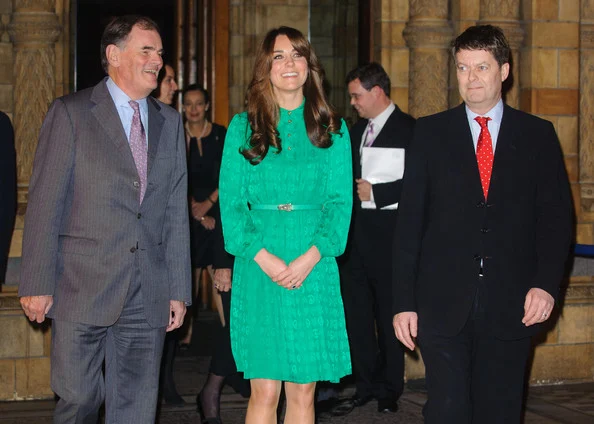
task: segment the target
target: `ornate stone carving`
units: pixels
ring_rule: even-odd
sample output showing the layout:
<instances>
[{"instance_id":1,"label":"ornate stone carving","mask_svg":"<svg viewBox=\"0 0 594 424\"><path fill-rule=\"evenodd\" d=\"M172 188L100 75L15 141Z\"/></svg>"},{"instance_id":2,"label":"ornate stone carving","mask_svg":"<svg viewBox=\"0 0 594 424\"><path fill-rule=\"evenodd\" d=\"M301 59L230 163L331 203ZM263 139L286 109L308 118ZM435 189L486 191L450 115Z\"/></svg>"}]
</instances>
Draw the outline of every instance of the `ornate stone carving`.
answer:
<instances>
[{"instance_id":1,"label":"ornate stone carving","mask_svg":"<svg viewBox=\"0 0 594 424\"><path fill-rule=\"evenodd\" d=\"M588 184L582 183L580 185L580 189L581 205L582 211L587 212L594 212L594 184ZM594 166L590 159L590 163L584 165Z\"/></svg>"},{"instance_id":2,"label":"ornate stone carving","mask_svg":"<svg viewBox=\"0 0 594 424\"><path fill-rule=\"evenodd\" d=\"M440 1L430 0L410 0L410 16L411 20L420 17L429 17L443 19L447 19L448 15L448 2L439 0Z\"/></svg>"},{"instance_id":3,"label":"ornate stone carving","mask_svg":"<svg viewBox=\"0 0 594 424\"><path fill-rule=\"evenodd\" d=\"M594 33L594 25L581 24L581 40L587 39L589 41L583 44L580 53L580 85L579 148L579 180L581 184L581 207L583 212L594 212L594 139L589 135L594 134L594 122L591 118L594 113L594 67L594 46L592 42Z\"/></svg>"},{"instance_id":4,"label":"ornate stone carving","mask_svg":"<svg viewBox=\"0 0 594 424\"><path fill-rule=\"evenodd\" d=\"M16 293L15 292L15 296L0 296L0 311L5 310L21 310L19 299L16 295Z\"/></svg>"},{"instance_id":5,"label":"ornate stone carving","mask_svg":"<svg viewBox=\"0 0 594 424\"><path fill-rule=\"evenodd\" d=\"M581 11L580 15L582 20L582 22L586 20L594 20L594 0L582 0L581 3Z\"/></svg>"},{"instance_id":6,"label":"ornate stone carving","mask_svg":"<svg viewBox=\"0 0 594 424\"><path fill-rule=\"evenodd\" d=\"M37 11L42 7L48 10L52 8L54 3L50 1L16 1L18 11L13 13L11 22L8 27L8 31L14 46L14 74L15 78L14 93L14 112L13 123L14 127L17 153L17 173L19 213L23 211L22 206L26 203L28 184L32 169L33 158L41 125L49 104L55 96L55 56L54 45L60 34L61 28L56 14L48 11ZM24 13L23 8L36 6L36 11Z\"/></svg>"},{"instance_id":7,"label":"ornate stone carving","mask_svg":"<svg viewBox=\"0 0 594 424\"><path fill-rule=\"evenodd\" d=\"M48 45L53 45L60 35L61 27L58 21L58 17L54 13L44 12L32 12L28 13L13 13L12 20L8 27L8 31L15 48L38 48L37 42Z\"/></svg>"},{"instance_id":8,"label":"ornate stone carving","mask_svg":"<svg viewBox=\"0 0 594 424\"><path fill-rule=\"evenodd\" d=\"M55 0L14 0L14 10L39 10L50 11L54 10Z\"/></svg>"},{"instance_id":9,"label":"ornate stone carving","mask_svg":"<svg viewBox=\"0 0 594 424\"><path fill-rule=\"evenodd\" d=\"M448 108L448 74L449 46L453 33L448 17L448 0L410 0L410 19L402 33L410 52L409 87L409 113L416 117L435 113Z\"/></svg>"},{"instance_id":10,"label":"ornate stone carving","mask_svg":"<svg viewBox=\"0 0 594 424\"><path fill-rule=\"evenodd\" d=\"M580 27L580 45L582 49L594 49L594 25L582 24Z\"/></svg>"},{"instance_id":11,"label":"ornate stone carving","mask_svg":"<svg viewBox=\"0 0 594 424\"><path fill-rule=\"evenodd\" d=\"M448 109L448 51L435 49L426 51L413 49L410 53L410 66L409 91L410 95L409 106L409 112L416 117L428 115Z\"/></svg>"},{"instance_id":12,"label":"ornate stone carving","mask_svg":"<svg viewBox=\"0 0 594 424\"><path fill-rule=\"evenodd\" d=\"M594 284L571 284L564 289L561 290L565 292L564 299L566 303L591 302L594 302Z\"/></svg>"},{"instance_id":13,"label":"ornate stone carving","mask_svg":"<svg viewBox=\"0 0 594 424\"><path fill-rule=\"evenodd\" d=\"M497 16L503 19L515 20L519 18L519 0L481 0L480 9L481 19L483 15L484 16Z\"/></svg>"}]
</instances>

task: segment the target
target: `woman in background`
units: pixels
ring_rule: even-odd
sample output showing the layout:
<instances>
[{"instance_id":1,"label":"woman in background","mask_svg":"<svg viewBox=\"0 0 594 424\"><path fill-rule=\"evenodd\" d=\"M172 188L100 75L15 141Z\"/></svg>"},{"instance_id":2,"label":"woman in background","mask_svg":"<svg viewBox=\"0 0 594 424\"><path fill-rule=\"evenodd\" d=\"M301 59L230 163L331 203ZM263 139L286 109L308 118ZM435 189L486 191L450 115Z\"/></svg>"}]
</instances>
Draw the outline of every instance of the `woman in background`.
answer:
<instances>
[{"instance_id":1,"label":"woman in background","mask_svg":"<svg viewBox=\"0 0 594 424\"><path fill-rule=\"evenodd\" d=\"M172 66L166 63L159 74L158 79L158 84L156 89L150 94L156 98L160 101L170 106L173 104L173 98L178 89L178 86L175 80L175 72Z\"/></svg>"},{"instance_id":2,"label":"woman in background","mask_svg":"<svg viewBox=\"0 0 594 424\"><path fill-rule=\"evenodd\" d=\"M226 250L235 256L231 310L231 342L237 366L251 381L251 393L246 418L248 424L275 423L277 406L283 380L287 402L285 423L315 423L314 394L316 381L336 381L352 372L336 259L345 249L352 207L352 169L349 134L345 124L330 107L322 88L324 73L314 52L306 38L296 28L280 27L267 33L257 53L252 79L247 92L247 112L235 116L230 124L225 145L220 180L221 213Z\"/></svg>"},{"instance_id":3,"label":"woman in background","mask_svg":"<svg viewBox=\"0 0 594 424\"><path fill-rule=\"evenodd\" d=\"M182 97L188 155L188 176L190 217L192 265L194 269L194 299L197 299L202 271L205 267L214 282L213 260L214 256L213 246L217 241L218 235L216 229L220 229L220 214L218 202L218 189L219 173L226 131L225 127L209 121L207 117L210 106L210 100L209 93L202 87L196 84L191 84L183 92ZM191 315L187 321L187 333L181 341L181 347L189 347L192 337L193 319ZM219 293L215 293L215 300L223 324L224 318L221 310Z\"/></svg>"},{"instance_id":4,"label":"woman in background","mask_svg":"<svg viewBox=\"0 0 594 424\"><path fill-rule=\"evenodd\" d=\"M166 336L161 364L160 381L160 393L163 399L167 404L181 406L186 403L177 391L173 375L173 368L178 342L178 330L172 332L168 332ZM165 64L158 76L158 83L157 88L150 94L156 99L167 105L172 105L174 96L178 89L175 79L175 71L171 65Z\"/></svg>"}]
</instances>

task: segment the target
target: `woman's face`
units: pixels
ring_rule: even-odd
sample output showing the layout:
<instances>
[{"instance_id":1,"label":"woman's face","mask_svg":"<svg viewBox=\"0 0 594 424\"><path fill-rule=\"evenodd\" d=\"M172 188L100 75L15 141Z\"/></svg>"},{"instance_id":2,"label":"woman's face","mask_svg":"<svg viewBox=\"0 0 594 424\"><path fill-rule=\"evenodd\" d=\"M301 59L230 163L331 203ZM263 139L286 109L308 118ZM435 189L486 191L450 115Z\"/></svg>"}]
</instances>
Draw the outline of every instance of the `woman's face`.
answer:
<instances>
[{"instance_id":1,"label":"woman's face","mask_svg":"<svg viewBox=\"0 0 594 424\"><path fill-rule=\"evenodd\" d=\"M190 123L195 123L204 121L206 116L206 111L208 110L209 104L205 102L205 98L203 93L197 89L192 91L188 91L184 96L183 109L186 120Z\"/></svg>"},{"instance_id":2,"label":"woman's face","mask_svg":"<svg viewBox=\"0 0 594 424\"><path fill-rule=\"evenodd\" d=\"M272 54L272 66L270 72L270 80L272 84L275 95L293 93L297 91L302 91L303 87L308 76L308 64L306 58L297 52L286 35L277 35Z\"/></svg>"},{"instance_id":3,"label":"woman's face","mask_svg":"<svg viewBox=\"0 0 594 424\"><path fill-rule=\"evenodd\" d=\"M165 76L162 82L160 88L160 94L159 100L166 104L171 105L173 102L173 97L178 88L178 87L175 81L175 73L172 67L167 64L164 68Z\"/></svg>"}]
</instances>

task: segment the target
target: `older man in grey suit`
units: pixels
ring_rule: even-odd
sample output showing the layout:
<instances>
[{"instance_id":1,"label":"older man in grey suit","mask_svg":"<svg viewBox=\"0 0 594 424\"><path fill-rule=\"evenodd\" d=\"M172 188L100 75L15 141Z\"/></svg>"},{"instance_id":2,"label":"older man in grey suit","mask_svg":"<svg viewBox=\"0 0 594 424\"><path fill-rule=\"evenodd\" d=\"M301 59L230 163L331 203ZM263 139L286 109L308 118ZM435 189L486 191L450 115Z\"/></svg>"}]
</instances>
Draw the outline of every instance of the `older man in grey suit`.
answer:
<instances>
[{"instance_id":1,"label":"older man in grey suit","mask_svg":"<svg viewBox=\"0 0 594 424\"><path fill-rule=\"evenodd\" d=\"M103 399L106 405L106 423L149 423L155 420L159 367L165 333L181 326L191 296L185 146L182 122L174 110L148 96L157 84L157 75L162 66L162 44L157 25L146 17L124 16L113 19L105 29L101 43L102 61L108 77L92 88L54 100L41 130L30 187L23 245L22 269L19 290L22 307L31 321L43 322L46 315L52 319L52 388L60 398L55 413L56 423L95 423ZM105 360L105 376L101 372Z\"/></svg>"}]
</instances>

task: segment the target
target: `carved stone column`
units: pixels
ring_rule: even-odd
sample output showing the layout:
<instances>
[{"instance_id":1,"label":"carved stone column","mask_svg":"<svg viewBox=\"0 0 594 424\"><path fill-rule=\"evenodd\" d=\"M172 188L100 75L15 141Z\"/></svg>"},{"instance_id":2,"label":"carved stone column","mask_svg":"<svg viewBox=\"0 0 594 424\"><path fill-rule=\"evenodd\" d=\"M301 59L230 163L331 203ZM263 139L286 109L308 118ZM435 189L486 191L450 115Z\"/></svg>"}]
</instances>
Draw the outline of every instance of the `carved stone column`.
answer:
<instances>
[{"instance_id":1,"label":"carved stone column","mask_svg":"<svg viewBox=\"0 0 594 424\"><path fill-rule=\"evenodd\" d=\"M520 0L481 0L480 5L480 19L479 24L490 24L500 27L504 32L512 50L512 71L510 75L513 79L507 81L504 85L504 89L508 88L505 97L506 103L513 107L518 108L520 104L519 98L520 88L519 73L520 57L520 51L524 38L524 31L521 25L520 18Z\"/></svg>"},{"instance_id":2,"label":"carved stone column","mask_svg":"<svg viewBox=\"0 0 594 424\"><path fill-rule=\"evenodd\" d=\"M579 173L581 209L578 213L578 218L585 219L591 223L594 219L594 124L592 117L594 109L594 0L583 0L580 27L580 78L579 137ZM590 233L590 240L582 240L581 243L591 243L594 238Z\"/></svg>"},{"instance_id":3,"label":"carved stone column","mask_svg":"<svg viewBox=\"0 0 594 424\"><path fill-rule=\"evenodd\" d=\"M410 19L402 33L410 50L409 83L409 113L415 117L431 114L448 108L448 80L449 46L453 33L448 17L448 0L410 0Z\"/></svg>"},{"instance_id":4,"label":"carved stone column","mask_svg":"<svg viewBox=\"0 0 594 424\"><path fill-rule=\"evenodd\" d=\"M60 35L61 29L58 17L55 13L55 0L14 0L12 17L8 30L14 49L14 110L13 121L17 154L17 175L19 214L22 215L27 199L28 186L31 173L34 154L40 129L49 104L55 98L55 51L54 44Z\"/></svg>"}]
</instances>

